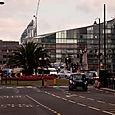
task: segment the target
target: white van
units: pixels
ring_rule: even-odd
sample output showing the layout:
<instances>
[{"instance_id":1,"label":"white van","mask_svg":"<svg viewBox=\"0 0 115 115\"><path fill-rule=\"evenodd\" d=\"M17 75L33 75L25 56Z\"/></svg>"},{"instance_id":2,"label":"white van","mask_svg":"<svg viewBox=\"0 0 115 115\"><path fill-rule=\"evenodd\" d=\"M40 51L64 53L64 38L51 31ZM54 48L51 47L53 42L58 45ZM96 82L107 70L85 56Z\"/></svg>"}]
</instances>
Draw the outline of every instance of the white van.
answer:
<instances>
[{"instance_id":1,"label":"white van","mask_svg":"<svg viewBox=\"0 0 115 115\"><path fill-rule=\"evenodd\" d=\"M50 70L50 75L57 75L57 70L54 68L48 68L49 72Z\"/></svg>"}]
</instances>

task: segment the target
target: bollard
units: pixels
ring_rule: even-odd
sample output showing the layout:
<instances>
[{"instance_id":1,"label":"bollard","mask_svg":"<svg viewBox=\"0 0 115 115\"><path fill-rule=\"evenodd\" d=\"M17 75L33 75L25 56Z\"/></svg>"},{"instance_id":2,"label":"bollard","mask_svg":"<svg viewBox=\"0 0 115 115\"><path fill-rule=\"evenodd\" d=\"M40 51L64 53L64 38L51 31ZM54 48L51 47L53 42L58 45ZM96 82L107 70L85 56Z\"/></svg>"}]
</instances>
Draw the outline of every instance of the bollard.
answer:
<instances>
[{"instance_id":1,"label":"bollard","mask_svg":"<svg viewBox=\"0 0 115 115\"><path fill-rule=\"evenodd\" d=\"M47 87L47 79L44 79L44 87Z\"/></svg>"},{"instance_id":2,"label":"bollard","mask_svg":"<svg viewBox=\"0 0 115 115\"><path fill-rule=\"evenodd\" d=\"M44 78L42 78L42 86L44 86Z\"/></svg>"},{"instance_id":3,"label":"bollard","mask_svg":"<svg viewBox=\"0 0 115 115\"><path fill-rule=\"evenodd\" d=\"M56 85L56 79L54 79L53 82L54 85Z\"/></svg>"}]
</instances>

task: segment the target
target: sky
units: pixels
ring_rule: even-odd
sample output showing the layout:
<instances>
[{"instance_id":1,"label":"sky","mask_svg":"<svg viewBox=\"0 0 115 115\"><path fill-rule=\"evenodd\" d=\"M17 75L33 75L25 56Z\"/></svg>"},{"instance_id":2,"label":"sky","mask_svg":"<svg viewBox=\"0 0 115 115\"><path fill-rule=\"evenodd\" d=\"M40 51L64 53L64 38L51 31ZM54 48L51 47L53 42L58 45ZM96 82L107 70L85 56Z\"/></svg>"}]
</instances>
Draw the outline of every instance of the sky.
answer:
<instances>
[{"instance_id":1,"label":"sky","mask_svg":"<svg viewBox=\"0 0 115 115\"><path fill-rule=\"evenodd\" d=\"M115 16L115 0L40 0L40 2L38 12L37 21L38 31L38 35L40 35L53 32L70 29L75 28L84 27L93 24L96 18L100 18L101 20L101 22L103 22L104 8L104 4L106 4L106 20L109 20L114 18ZM0 40L7 41L20 41L20 39L21 35L26 28L27 26L33 18L33 14L34 16L36 13L38 0L4 0L5 4L4 5L0 5Z\"/></svg>"}]
</instances>

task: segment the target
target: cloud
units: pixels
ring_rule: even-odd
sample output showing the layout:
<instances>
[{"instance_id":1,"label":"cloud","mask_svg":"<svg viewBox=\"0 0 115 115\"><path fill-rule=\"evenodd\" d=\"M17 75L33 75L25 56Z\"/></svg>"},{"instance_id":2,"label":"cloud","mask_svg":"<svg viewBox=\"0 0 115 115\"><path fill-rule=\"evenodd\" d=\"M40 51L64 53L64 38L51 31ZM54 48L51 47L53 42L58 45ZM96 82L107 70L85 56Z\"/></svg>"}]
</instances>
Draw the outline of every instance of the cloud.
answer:
<instances>
[{"instance_id":1,"label":"cloud","mask_svg":"<svg viewBox=\"0 0 115 115\"><path fill-rule=\"evenodd\" d=\"M84 26L91 25L95 19L96 17L100 17L102 22L103 20L103 6L104 2L106 5L107 15L107 19L114 16L115 14L115 1L113 0L68 0L41 0L40 3L40 5L38 13L38 33L40 34L55 31L63 30L71 28L75 28ZM0 7L0 15L1 13L0 22L0 38L4 38L4 40L19 40L21 35L23 31L27 26L31 20L36 11L37 5L37 1L39 0L6 0L4 5Z\"/></svg>"}]
</instances>

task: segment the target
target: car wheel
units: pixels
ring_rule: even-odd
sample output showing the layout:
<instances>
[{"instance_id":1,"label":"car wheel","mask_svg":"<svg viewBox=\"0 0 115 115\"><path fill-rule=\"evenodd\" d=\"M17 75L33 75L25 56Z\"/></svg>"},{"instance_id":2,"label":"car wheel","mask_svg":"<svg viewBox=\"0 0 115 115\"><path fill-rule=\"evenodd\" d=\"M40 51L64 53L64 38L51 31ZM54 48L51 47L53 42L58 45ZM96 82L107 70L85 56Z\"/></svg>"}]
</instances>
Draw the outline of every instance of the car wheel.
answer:
<instances>
[{"instance_id":1,"label":"car wheel","mask_svg":"<svg viewBox=\"0 0 115 115\"><path fill-rule=\"evenodd\" d=\"M70 84L69 89L70 92L71 90L72 92L73 88Z\"/></svg>"},{"instance_id":2,"label":"car wheel","mask_svg":"<svg viewBox=\"0 0 115 115\"><path fill-rule=\"evenodd\" d=\"M86 87L85 85L83 88L84 91L87 91L88 89L87 85Z\"/></svg>"}]
</instances>

